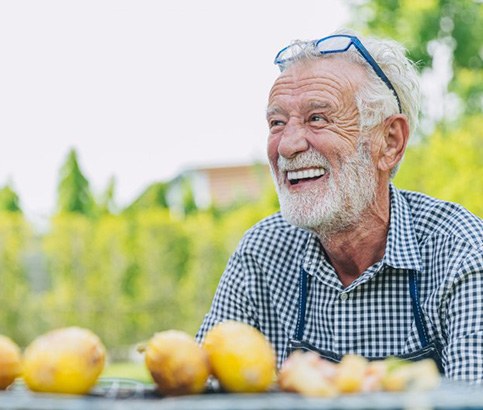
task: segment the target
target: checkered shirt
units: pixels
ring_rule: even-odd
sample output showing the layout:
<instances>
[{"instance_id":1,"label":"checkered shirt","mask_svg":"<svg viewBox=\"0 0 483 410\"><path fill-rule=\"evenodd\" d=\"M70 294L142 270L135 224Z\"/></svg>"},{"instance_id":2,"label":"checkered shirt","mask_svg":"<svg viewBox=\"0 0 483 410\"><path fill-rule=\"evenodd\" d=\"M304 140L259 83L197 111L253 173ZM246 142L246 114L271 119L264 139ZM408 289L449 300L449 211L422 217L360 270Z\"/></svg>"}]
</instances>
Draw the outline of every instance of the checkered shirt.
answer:
<instances>
[{"instance_id":1,"label":"checkered shirt","mask_svg":"<svg viewBox=\"0 0 483 410\"><path fill-rule=\"evenodd\" d=\"M283 361L288 340L295 336L298 306L298 284L301 265L309 275L305 331L303 340L319 348L340 354L357 353L369 358L409 353L422 348L413 317L408 280L408 270L417 270L421 306L426 321L429 341L438 339L443 347L442 358L446 376L450 378L483 383L483 221L457 204L441 201L419 193L398 190L391 184L391 217L384 258L369 268L347 288L343 287L315 235L287 223L279 213L266 218L247 231L228 263L219 283L211 308L205 318L197 335L200 342L208 330L217 323L229 319L246 322L263 332L276 349L279 367Z\"/></svg>"}]
</instances>

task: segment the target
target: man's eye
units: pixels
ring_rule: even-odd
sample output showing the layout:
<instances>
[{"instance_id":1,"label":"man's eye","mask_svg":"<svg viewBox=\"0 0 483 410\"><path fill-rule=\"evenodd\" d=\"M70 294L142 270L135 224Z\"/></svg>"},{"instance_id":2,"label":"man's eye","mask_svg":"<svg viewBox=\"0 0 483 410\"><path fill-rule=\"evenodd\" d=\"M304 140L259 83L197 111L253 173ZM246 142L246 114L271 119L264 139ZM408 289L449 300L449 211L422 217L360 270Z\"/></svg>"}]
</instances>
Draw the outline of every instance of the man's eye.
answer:
<instances>
[{"instance_id":1,"label":"man's eye","mask_svg":"<svg viewBox=\"0 0 483 410\"><path fill-rule=\"evenodd\" d=\"M311 114L309 121L312 122L327 122L326 118L321 115L317 114L313 114L312 116Z\"/></svg>"},{"instance_id":2,"label":"man's eye","mask_svg":"<svg viewBox=\"0 0 483 410\"><path fill-rule=\"evenodd\" d=\"M272 128L282 126L285 124L284 121L280 120L276 120L274 119L269 121L270 128Z\"/></svg>"}]
</instances>

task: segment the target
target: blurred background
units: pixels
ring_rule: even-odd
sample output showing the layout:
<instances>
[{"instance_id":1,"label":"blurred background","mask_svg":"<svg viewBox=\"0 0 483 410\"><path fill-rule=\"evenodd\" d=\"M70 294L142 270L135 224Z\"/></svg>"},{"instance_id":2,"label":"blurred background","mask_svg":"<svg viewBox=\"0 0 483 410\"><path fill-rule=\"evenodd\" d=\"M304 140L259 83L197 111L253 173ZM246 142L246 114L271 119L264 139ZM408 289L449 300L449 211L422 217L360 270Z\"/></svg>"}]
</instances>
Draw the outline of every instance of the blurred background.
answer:
<instances>
[{"instance_id":1,"label":"blurred background","mask_svg":"<svg viewBox=\"0 0 483 410\"><path fill-rule=\"evenodd\" d=\"M472 0L275 0L232 2L217 0L164 2L151 0L42 1L4 0L0 2L0 130L2 143L0 153L0 331L24 347L36 336L52 328L73 325L85 326L98 334L109 349L112 362L133 359L133 346L159 331L175 327L194 335L209 305L226 261L246 229L263 217L278 210L278 203L265 159L266 127L264 116L268 91L278 73L272 61L277 51L294 39L318 39L343 26L371 35L389 36L403 43L421 72L424 94L420 128L413 138L395 183L400 188L416 190L444 199L461 203L476 214L483 217L483 71L483 2Z\"/></svg>"}]
</instances>

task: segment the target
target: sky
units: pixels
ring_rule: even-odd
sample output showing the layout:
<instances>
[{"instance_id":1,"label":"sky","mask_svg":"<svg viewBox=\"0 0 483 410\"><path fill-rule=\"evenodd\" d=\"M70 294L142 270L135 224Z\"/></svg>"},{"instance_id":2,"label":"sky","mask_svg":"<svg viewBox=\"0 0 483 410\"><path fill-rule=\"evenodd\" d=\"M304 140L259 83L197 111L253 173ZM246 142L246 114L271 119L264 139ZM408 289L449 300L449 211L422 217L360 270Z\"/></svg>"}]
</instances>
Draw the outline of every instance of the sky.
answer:
<instances>
[{"instance_id":1,"label":"sky","mask_svg":"<svg viewBox=\"0 0 483 410\"><path fill-rule=\"evenodd\" d=\"M116 181L116 201L121 206L130 203L152 182L169 180L185 169L200 166L217 166L265 160L266 136L265 110L268 92L278 73L273 59L277 51L295 39L317 39L349 23L349 12L343 0L179 0L175 1L161 0L0 0L0 160L0 187L10 183L20 197L22 208L30 218L48 218L55 209L59 171L70 149L76 148L81 166L95 194L100 194L113 176Z\"/></svg>"}]
</instances>

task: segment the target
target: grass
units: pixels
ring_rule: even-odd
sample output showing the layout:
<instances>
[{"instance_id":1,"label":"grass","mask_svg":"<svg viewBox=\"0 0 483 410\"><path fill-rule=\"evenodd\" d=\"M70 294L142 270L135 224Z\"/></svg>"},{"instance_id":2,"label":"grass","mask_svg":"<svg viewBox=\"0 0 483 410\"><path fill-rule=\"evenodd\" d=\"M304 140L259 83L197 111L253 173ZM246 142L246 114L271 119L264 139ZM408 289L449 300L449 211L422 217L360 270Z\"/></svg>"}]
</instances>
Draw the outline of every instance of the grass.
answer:
<instances>
[{"instance_id":1,"label":"grass","mask_svg":"<svg viewBox=\"0 0 483 410\"><path fill-rule=\"evenodd\" d=\"M144 362L139 363L131 362L118 362L108 364L101 375L101 377L118 378L127 378L137 380L146 383L152 383L152 379L144 363Z\"/></svg>"}]
</instances>

